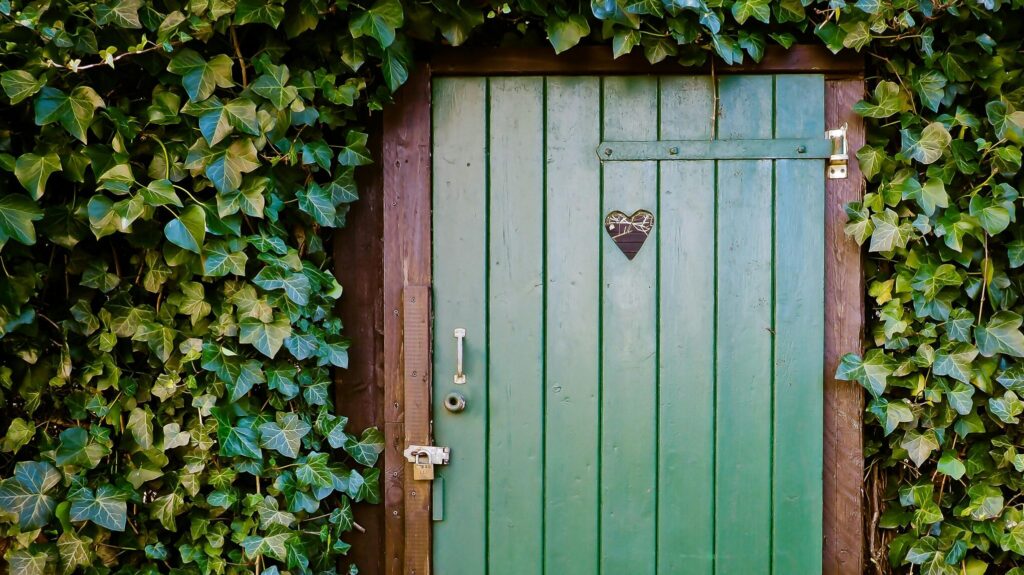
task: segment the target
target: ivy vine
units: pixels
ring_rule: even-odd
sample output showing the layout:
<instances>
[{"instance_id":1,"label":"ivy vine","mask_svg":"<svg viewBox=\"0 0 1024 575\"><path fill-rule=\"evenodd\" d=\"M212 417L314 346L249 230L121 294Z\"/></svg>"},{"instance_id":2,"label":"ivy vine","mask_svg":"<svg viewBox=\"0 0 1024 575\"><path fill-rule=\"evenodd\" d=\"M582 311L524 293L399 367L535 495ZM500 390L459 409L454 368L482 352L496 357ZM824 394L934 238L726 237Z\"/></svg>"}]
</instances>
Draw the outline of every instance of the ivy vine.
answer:
<instances>
[{"instance_id":1,"label":"ivy vine","mask_svg":"<svg viewBox=\"0 0 1024 575\"><path fill-rule=\"evenodd\" d=\"M872 552L877 569L949 574L1024 573L1024 342L1021 295L1024 229L1016 220L1024 137L1024 1L983 0L531 0L473 3L450 0L110 0L95 2L0 0L0 431L0 552L15 573L334 573L347 550L354 501L378 502L380 431L352 430L332 406L330 369L346 367L348 342L333 309L343 290L331 272L324 230L344 226L349 205L358 198L353 169L372 163L364 125L406 80L415 49L431 44L547 43L560 53L582 42L608 44L615 56L641 50L650 62L759 61L769 43L821 42L833 51L856 50L869 57L871 92L856 110L869 119L869 144L856 153L869 184L864 200L847 206L849 236L867 246L871 350L844 358L838 373L869 391L867 449L880 513L872 522L889 544Z\"/></svg>"}]
</instances>

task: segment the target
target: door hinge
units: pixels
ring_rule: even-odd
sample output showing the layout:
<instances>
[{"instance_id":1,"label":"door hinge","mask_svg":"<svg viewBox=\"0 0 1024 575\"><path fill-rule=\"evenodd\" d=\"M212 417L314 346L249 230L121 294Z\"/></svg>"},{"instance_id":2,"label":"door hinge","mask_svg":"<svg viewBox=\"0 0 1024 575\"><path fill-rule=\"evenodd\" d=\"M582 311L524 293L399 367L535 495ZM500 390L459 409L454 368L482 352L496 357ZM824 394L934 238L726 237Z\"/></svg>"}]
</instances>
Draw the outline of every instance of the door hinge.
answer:
<instances>
[{"instance_id":1,"label":"door hinge","mask_svg":"<svg viewBox=\"0 0 1024 575\"><path fill-rule=\"evenodd\" d=\"M846 179L848 176L848 160L847 129L848 125L844 124L841 128L826 131L826 138L830 140L832 144L832 152L828 159L828 167L827 171L829 179Z\"/></svg>"},{"instance_id":2,"label":"door hinge","mask_svg":"<svg viewBox=\"0 0 1024 575\"><path fill-rule=\"evenodd\" d=\"M411 463L413 463L413 479L417 480L430 481L434 480L434 465L445 465L449 463L450 455L450 448L438 446L409 445L403 453L404 457Z\"/></svg>"}]
</instances>

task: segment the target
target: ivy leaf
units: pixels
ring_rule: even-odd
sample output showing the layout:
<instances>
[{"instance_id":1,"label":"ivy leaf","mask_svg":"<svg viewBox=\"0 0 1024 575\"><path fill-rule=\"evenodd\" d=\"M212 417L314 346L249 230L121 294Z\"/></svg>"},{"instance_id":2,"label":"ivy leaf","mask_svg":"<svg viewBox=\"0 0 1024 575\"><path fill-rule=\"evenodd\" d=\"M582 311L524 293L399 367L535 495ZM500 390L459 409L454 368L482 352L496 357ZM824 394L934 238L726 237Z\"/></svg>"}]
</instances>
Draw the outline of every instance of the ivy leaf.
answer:
<instances>
[{"instance_id":1,"label":"ivy leaf","mask_svg":"<svg viewBox=\"0 0 1024 575\"><path fill-rule=\"evenodd\" d=\"M936 353L936 359L933 368L935 375L949 376L964 383L969 383L972 369L971 364L978 354L977 348L967 343L961 343L949 349L943 348Z\"/></svg>"},{"instance_id":2,"label":"ivy leaf","mask_svg":"<svg viewBox=\"0 0 1024 575\"><path fill-rule=\"evenodd\" d=\"M230 100L226 103L222 103L217 97L213 96L197 105L193 104L187 104L184 110L188 113L195 113L199 115L199 129L210 146L214 146L236 129L243 133L251 135L260 135L260 126L257 118L256 105L250 100L243 97Z\"/></svg>"},{"instance_id":3,"label":"ivy leaf","mask_svg":"<svg viewBox=\"0 0 1024 575\"><path fill-rule=\"evenodd\" d=\"M9 98L12 105L15 105L37 93L45 84L45 82L38 81L33 75L26 71L22 70L10 70L0 74L0 86Z\"/></svg>"},{"instance_id":4,"label":"ivy leaf","mask_svg":"<svg viewBox=\"0 0 1024 575\"><path fill-rule=\"evenodd\" d=\"M256 506L260 519L260 525L261 529L267 529L274 525L279 525L286 528L291 526L295 521L295 516L291 513L279 510L279 502L273 496L265 496L263 500Z\"/></svg>"},{"instance_id":5,"label":"ivy leaf","mask_svg":"<svg viewBox=\"0 0 1024 575\"><path fill-rule=\"evenodd\" d=\"M308 277L301 273L292 273L286 272L277 267L265 266L257 275L252 278L253 283L266 290L283 290L288 298L298 305L306 305L309 301L309 297L311 290L311 285Z\"/></svg>"},{"instance_id":6,"label":"ivy leaf","mask_svg":"<svg viewBox=\"0 0 1024 575\"><path fill-rule=\"evenodd\" d=\"M408 56L401 51L396 49L401 43L396 42L385 50L381 67L382 72L386 83L392 92L396 91L399 87L405 83L408 78ZM360 165L358 164L347 164L350 165ZM344 149L341 153L345 153Z\"/></svg>"},{"instance_id":7,"label":"ivy leaf","mask_svg":"<svg viewBox=\"0 0 1024 575\"><path fill-rule=\"evenodd\" d=\"M294 459L298 456L302 438L307 435L311 428L309 424L302 420L297 414L278 412L276 416L276 422L267 422L260 426L261 446L276 451L282 455Z\"/></svg>"},{"instance_id":8,"label":"ivy leaf","mask_svg":"<svg viewBox=\"0 0 1024 575\"><path fill-rule=\"evenodd\" d=\"M167 69L171 73L182 76L182 84L192 102L202 101L212 95L216 87L229 88L234 86L232 79L232 69L233 63L227 55L219 54L207 62L203 57L193 50L187 48L180 51L170 62Z\"/></svg>"},{"instance_id":9,"label":"ivy leaf","mask_svg":"<svg viewBox=\"0 0 1024 575\"><path fill-rule=\"evenodd\" d=\"M241 456L261 460L263 455L258 443L258 432L247 425L234 425L227 410L223 408L214 408L212 412L217 422L217 432L221 455L229 457Z\"/></svg>"},{"instance_id":10,"label":"ivy leaf","mask_svg":"<svg viewBox=\"0 0 1024 575\"><path fill-rule=\"evenodd\" d=\"M366 133L351 131L346 134L346 145L338 155L338 163L344 166L356 166L372 164L372 159L366 147L368 136Z\"/></svg>"},{"instance_id":11,"label":"ivy leaf","mask_svg":"<svg viewBox=\"0 0 1024 575\"><path fill-rule=\"evenodd\" d=\"M251 86L252 91L266 99L278 110L283 110L298 97L297 89L293 86L288 86L289 76L289 68L284 65L268 65L265 72L258 77Z\"/></svg>"},{"instance_id":12,"label":"ivy leaf","mask_svg":"<svg viewBox=\"0 0 1024 575\"><path fill-rule=\"evenodd\" d=\"M924 164L931 164L941 158L945 150L949 145L952 139L944 125L938 122L933 122L924 128L919 134L910 129L904 129L900 131L902 139L902 155Z\"/></svg>"},{"instance_id":13,"label":"ivy leaf","mask_svg":"<svg viewBox=\"0 0 1024 575\"><path fill-rule=\"evenodd\" d=\"M970 215L976 217L985 231L992 235L998 234L1007 228L1011 221L1010 213L1004 204L979 195L976 195L971 198L969 205L969 211Z\"/></svg>"},{"instance_id":14,"label":"ivy leaf","mask_svg":"<svg viewBox=\"0 0 1024 575\"><path fill-rule=\"evenodd\" d=\"M919 72L916 70L912 77L912 85L924 105L934 112L937 112L942 100L944 96L944 89L947 83L946 77L936 70L931 69Z\"/></svg>"},{"instance_id":15,"label":"ivy leaf","mask_svg":"<svg viewBox=\"0 0 1024 575\"><path fill-rule=\"evenodd\" d=\"M251 172L260 166L254 145L249 139L239 139L234 141L226 148L209 148L204 140L197 141L189 151L185 164L186 169L203 169L207 178L213 183L219 192L226 194L238 189L242 183L242 174Z\"/></svg>"},{"instance_id":16,"label":"ivy leaf","mask_svg":"<svg viewBox=\"0 0 1024 575\"><path fill-rule=\"evenodd\" d=\"M93 539L89 537L80 535L73 531L66 531L61 534L57 541L57 548L63 564L63 573L68 574L74 572L79 566L89 566L91 562Z\"/></svg>"},{"instance_id":17,"label":"ivy leaf","mask_svg":"<svg viewBox=\"0 0 1024 575\"><path fill-rule=\"evenodd\" d=\"M191 439L191 433L188 431L182 431L179 424L176 421L163 426L163 436L162 451L166 451L172 449L188 445Z\"/></svg>"},{"instance_id":18,"label":"ivy leaf","mask_svg":"<svg viewBox=\"0 0 1024 575\"><path fill-rule=\"evenodd\" d=\"M141 190L140 194L147 205L154 206L173 205L179 207L183 207L182 202L174 190L173 185L169 180L165 179L151 181L146 187Z\"/></svg>"},{"instance_id":19,"label":"ivy leaf","mask_svg":"<svg viewBox=\"0 0 1024 575\"><path fill-rule=\"evenodd\" d=\"M235 9L234 21L236 25L241 25L255 23L259 23L266 24L276 29L279 26L285 15L285 10L283 6L275 0L240 0Z\"/></svg>"},{"instance_id":20,"label":"ivy leaf","mask_svg":"<svg viewBox=\"0 0 1024 575\"><path fill-rule=\"evenodd\" d=\"M105 107L103 100L90 86L78 86L71 91L70 95L56 88L44 87L35 102L35 124L41 126L54 122L58 122L73 136L82 143L87 143L87 131L94 117L95 109Z\"/></svg>"},{"instance_id":21,"label":"ivy leaf","mask_svg":"<svg viewBox=\"0 0 1024 575\"><path fill-rule=\"evenodd\" d=\"M36 238L35 228L32 222L37 221L43 218L43 212L39 208L36 203L20 194L10 194L0 197L0 247L4 244L9 237L23 244L30 245L35 244Z\"/></svg>"},{"instance_id":22,"label":"ivy leaf","mask_svg":"<svg viewBox=\"0 0 1024 575\"><path fill-rule=\"evenodd\" d=\"M843 356L836 372L836 379L849 381L856 380L875 397L879 397L885 391L888 376L892 374L896 366L894 361L880 349L868 350L863 359L855 354L847 354Z\"/></svg>"},{"instance_id":23,"label":"ivy leaf","mask_svg":"<svg viewBox=\"0 0 1024 575\"><path fill-rule=\"evenodd\" d=\"M291 334L291 326L287 317L276 313L274 321L266 323L254 318L246 318L239 323L239 342L245 344L251 344L258 350L266 356L273 359L286 338Z\"/></svg>"},{"instance_id":24,"label":"ivy leaf","mask_svg":"<svg viewBox=\"0 0 1024 575\"><path fill-rule=\"evenodd\" d=\"M143 449L149 449L153 444L153 429L152 425L153 413L147 408L145 409L137 407L132 410L128 420L127 426L138 445Z\"/></svg>"},{"instance_id":25,"label":"ivy leaf","mask_svg":"<svg viewBox=\"0 0 1024 575\"><path fill-rule=\"evenodd\" d=\"M89 469L95 468L103 458L110 453L110 448L105 445L99 443L89 436L89 432L80 427L72 427L61 432L55 458L57 465L65 465L83 467Z\"/></svg>"},{"instance_id":26,"label":"ivy leaf","mask_svg":"<svg viewBox=\"0 0 1024 575\"><path fill-rule=\"evenodd\" d=\"M11 420L10 425L0 444L0 451L7 453L11 453L16 454L23 446L28 444L35 435L36 429L33 424L21 418L16 417ZM0 508L4 507L0 504Z\"/></svg>"},{"instance_id":27,"label":"ivy leaf","mask_svg":"<svg viewBox=\"0 0 1024 575\"><path fill-rule=\"evenodd\" d=\"M26 549L22 549L11 552L7 557L10 571L19 575L45 575L47 572L46 568L48 560L48 555L45 551L35 552Z\"/></svg>"},{"instance_id":28,"label":"ivy leaf","mask_svg":"<svg viewBox=\"0 0 1024 575\"><path fill-rule=\"evenodd\" d=\"M62 170L61 162L58 155L52 153L41 156L31 153L26 153L19 157L15 165L15 175L24 188L28 191L34 200L38 200L43 196L48 178L51 174Z\"/></svg>"},{"instance_id":29,"label":"ivy leaf","mask_svg":"<svg viewBox=\"0 0 1024 575\"><path fill-rule=\"evenodd\" d=\"M905 247L912 234L912 227L906 223L900 223L898 215L890 209L886 209L884 213L870 217L875 230L871 234L870 252L886 252Z\"/></svg>"},{"instance_id":30,"label":"ivy leaf","mask_svg":"<svg viewBox=\"0 0 1024 575\"><path fill-rule=\"evenodd\" d=\"M572 14L563 19L553 16L545 20L545 26L550 43L554 48L557 55L577 45L582 38L590 34L590 28L586 18L578 14Z\"/></svg>"},{"instance_id":31,"label":"ivy leaf","mask_svg":"<svg viewBox=\"0 0 1024 575\"><path fill-rule=\"evenodd\" d=\"M124 531L127 517L126 497L110 485L102 485L95 492L88 488L80 488L71 497L70 520L75 521L90 521L100 526L113 531Z\"/></svg>"},{"instance_id":32,"label":"ivy leaf","mask_svg":"<svg viewBox=\"0 0 1024 575\"><path fill-rule=\"evenodd\" d=\"M334 483L334 477L329 466L329 455L325 453L318 453L314 451L310 453L303 461L299 463L295 470L295 475L300 485L323 488L332 487Z\"/></svg>"},{"instance_id":33,"label":"ivy leaf","mask_svg":"<svg viewBox=\"0 0 1024 575\"><path fill-rule=\"evenodd\" d=\"M937 466L938 471L956 480L960 480L966 472L966 468L961 460L958 459L955 452L949 451L945 451L941 457Z\"/></svg>"},{"instance_id":34,"label":"ivy leaf","mask_svg":"<svg viewBox=\"0 0 1024 575\"><path fill-rule=\"evenodd\" d=\"M957 383L955 387L951 390L947 391L947 398L950 405L955 411L961 415L967 415L971 413L973 409L973 403L974 387L963 383Z\"/></svg>"},{"instance_id":35,"label":"ivy leaf","mask_svg":"<svg viewBox=\"0 0 1024 575\"><path fill-rule=\"evenodd\" d=\"M296 194L299 208L303 211L312 216L315 221L321 225L327 227L334 227L337 213L331 197L329 193L314 182L307 189L299 190Z\"/></svg>"},{"instance_id":36,"label":"ivy leaf","mask_svg":"<svg viewBox=\"0 0 1024 575\"><path fill-rule=\"evenodd\" d=\"M345 451L358 463L365 466L370 467L374 466L380 453L384 450L385 443L383 435L376 427L366 429L358 440L353 436L350 435L344 446Z\"/></svg>"},{"instance_id":37,"label":"ivy leaf","mask_svg":"<svg viewBox=\"0 0 1024 575\"><path fill-rule=\"evenodd\" d=\"M164 228L164 234L168 241L181 248L198 254L202 252L206 231L206 214L202 207L194 204L183 210L180 215L166 224Z\"/></svg>"},{"instance_id":38,"label":"ivy leaf","mask_svg":"<svg viewBox=\"0 0 1024 575\"><path fill-rule=\"evenodd\" d=\"M141 7L141 0L116 0L107 4L97 4L93 6L96 16L96 23L102 25L113 24L121 28L134 29L142 28L142 26L138 12Z\"/></svg>"},{"instance_id":39,"label":"ivy leaf","mask_svg":"<svg viewBox=\"0 0 1024 575\"><path fill-rule=\"evenodd\" d=\"M1024 357L1024 336L1019 329L1024 320L1020 315L1009 311L1001 311L994 314L985 326L975 328L975 333L978 349L983 356L990 357L1000 353L1017 357Z\"/></svg>"},{"instance_id":40,"label":"ivy leaf","mask_svg":"<svg viewBox=\"0 0 1024 575\"><path fill-rule=\"evenodd\" d=\"M230 274L241 276L245 276L245 267L248 260L247 254L243 251L232 251L231 243L219 240L207 243L204 253L204 275L212 277L220 277Z\"/></svg>"},{"instance_id":41,"label":"ivy leaf","mask_svg":"<svg viewBox=\"0 0 1024 575\"><path fill-rule=\"evenodd\" d=\"M752 17L766 24L770 21L771 12L769 0L737 0L732 6L731 10L734 17L739 24L744 24L748 18Z\"/></svg>"},{"instance_id":42,"label":"ivy leaf","mask_svg":"<svg viewBox=\"0 0 1024 575\"><path fill-rule=\"evenodd\" d=\"M388 48L395 41L396 29L401 27L404 22L404 12L400 2L396 0L378 0L370 9L352 18L349 24L349 30L353 38L368 36L372 37L378 41L381 48Z\"/></svg>"},{"instance_id":43,"label":"ivy leaf","mask_svg":"<svg viewBox=\"0 0 1024 575\"><path fill-rule=\"evenodd\" d=\"M48 462L22 461L15 464L14 477L0 483L0 508L18 515L19 528L24 531L41 528L47 524L57 504L56 499L47 494L61 481L61 473Z\"/></svg>"},{"instance_id":44,"label":"ivy leaf","mask_svg":"<svg viewBox=\"0 0 1024 575\"><path fill-rule=\"evenodd\" d=\"M986 106L986 115L989 122L995 129L997 137L1001 139L1006 139L1016 143L1024 143L1024 111L1018 111L1011 105L1002 101L991 101Z\"/></svg>"},{"instance_id":45,"label":"ivy leaf","mask_svg":"<svg viewBox=\"0 0 1024 575\"><path fill-rule=\"evenodd\" d=\"M285 561L287 553L287 545L293 534L287 532L274 535L266 536L248 536L243 540L241 544L247 556L253 558L260 556L267 556L281 561Z\"/></svg>"},{"instance_id":46,"label":"ivy leaf","mask_svg":"<svg viewBox=\"0 0 1024 575\"><path fill-rule=\"evenodd\" d=\"M907 451L909 456L918 468L927 461L931 453L939 448L939 443L934 430L928 429L922 433L916 429L911 429L906 432L899 446Z\"/></svg>"}]
</instances>

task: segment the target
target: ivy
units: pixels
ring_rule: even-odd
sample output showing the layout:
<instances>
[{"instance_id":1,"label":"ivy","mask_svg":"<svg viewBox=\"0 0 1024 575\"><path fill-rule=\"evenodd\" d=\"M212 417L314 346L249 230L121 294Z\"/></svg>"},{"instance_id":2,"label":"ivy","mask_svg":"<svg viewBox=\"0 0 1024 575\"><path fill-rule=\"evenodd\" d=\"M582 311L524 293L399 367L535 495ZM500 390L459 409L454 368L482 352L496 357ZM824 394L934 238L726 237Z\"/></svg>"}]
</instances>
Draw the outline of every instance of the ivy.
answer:
<instances>
[{"instance_id":1,"label":"ivy","mask_svg":"<svg viewBox=\"0 0 1024 575\"><path fill-rule=\"evenodd\" d=\"M869 94L854 109L869 120L868 144L856 153L869 187L862 201L846 206L848 236L866 247L871 348L843 358L836 375L865 386L868 463L887 477L874 492L883 546L871 550L874 561L924 573L1024 573L1024 438L1020 430L1024 376L1020 270L1024 263L1024 232L1017 220L1024 135L1021 0L934 3L891 0L630 0L418 3L386 0L360 4L327 0L108 0L91 4L0 0L0 409L6 416L0 450L0 551L16 573L332 573L349 549L353 502L379 502L381 432L354 429L330 407L331 369L346 368L348 343L333 309L343 290L331 274L327 230L344 226L350 204L359 199L353 170L373 163L365 126L408 78L414 53L432 44L545 43L562 53L581 43L605 43L615 56L641 52L649 61L731 64L763 59L769 46L812 42L869 55Z\"/></svg>"}]
</instances>

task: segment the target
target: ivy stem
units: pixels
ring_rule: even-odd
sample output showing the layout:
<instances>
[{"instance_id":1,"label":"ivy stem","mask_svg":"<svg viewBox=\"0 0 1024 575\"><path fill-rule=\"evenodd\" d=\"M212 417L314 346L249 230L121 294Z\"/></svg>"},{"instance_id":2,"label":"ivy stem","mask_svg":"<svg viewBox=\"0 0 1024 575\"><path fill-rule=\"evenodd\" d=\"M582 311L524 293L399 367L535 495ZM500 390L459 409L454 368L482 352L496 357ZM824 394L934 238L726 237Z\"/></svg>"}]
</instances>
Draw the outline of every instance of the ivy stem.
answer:
<instances>
[{"instance_id":1,"label":"ivy stem","mask_svg":"<svg viewBox=\"0 0 1024 575\"><path fill-rule=\"evenodd\" d=\"M176 184L172 184L174 188L175 188L183 192L191 198L197 205L203 203L193 196L189 190L183 187Z\"/></svg>"},{"instance_id":2,"label":"ivy stem","mask_svg":"<svg viewBox=\"0 0 1024 575\"><path fill-rule=\"evenodd\" d=\"M988 281L989 256L988 254L987 239L988 235L986 232L983 236L983 240L984 258L982 264L982 284L978 315L978 325L981 326L982 322L982 318Z\"/></svg>"},{"instance_id":3,"label":"ivy stem","mask_svg":"<svg viewBox=\"0 0 1024 575\"><path fill-rule=\"evenodd\" d=\"M243 56L242 55L235 27L234 25L229 28L230 32L230 36L234 50L240 65L242 80L243 89L247 87L247 75L246 64Z\"/></svg>"},{"instance_id":4,"label":"ivy stem","mask_svg":"<svg viewBox=\"0 0 1024 575\"><path fill-rule=\"evenodd\" d=\"M157 142L161 148L165 162L165 174L164 179L169 180L170 170L170 164L169 155L167 151L166 147L160 138L152 134L147 134L147 137L151 138Z\"/></svg>"}]
</instances>

